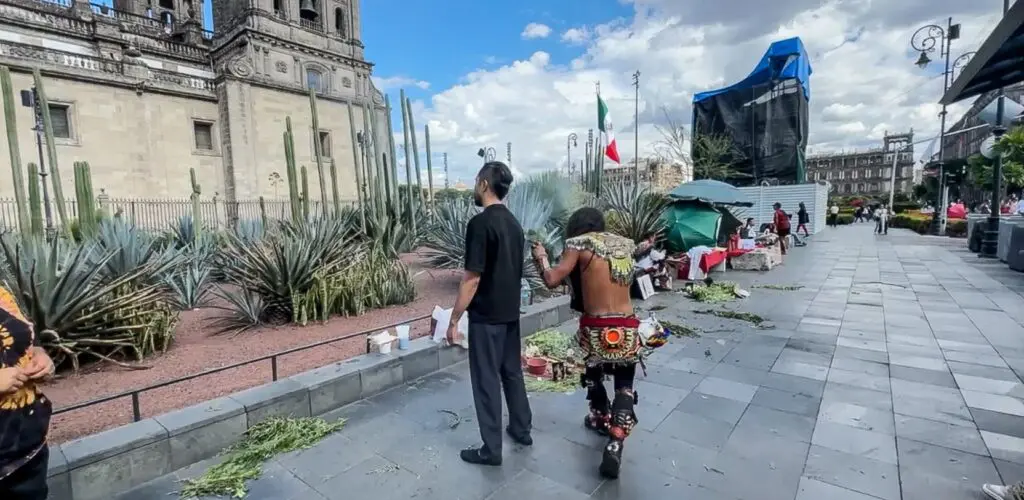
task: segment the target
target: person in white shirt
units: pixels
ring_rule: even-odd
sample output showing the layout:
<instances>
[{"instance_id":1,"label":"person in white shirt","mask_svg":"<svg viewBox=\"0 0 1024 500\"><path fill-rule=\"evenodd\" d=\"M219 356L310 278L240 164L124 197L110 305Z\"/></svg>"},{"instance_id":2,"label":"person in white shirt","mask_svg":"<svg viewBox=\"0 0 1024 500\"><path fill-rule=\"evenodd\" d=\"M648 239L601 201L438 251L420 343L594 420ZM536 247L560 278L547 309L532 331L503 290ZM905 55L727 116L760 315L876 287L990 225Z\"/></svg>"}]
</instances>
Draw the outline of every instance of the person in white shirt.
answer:
<instances>
[{"instance_id":1,"label":"person in white shirt","mask_svg":"<svg viewBox=\"0 0 1024 500\"><path fill-rule=\"evenodd\" d=\"M887 221L888 211L886 206L882 204L875 212L876 223L876 227L875 234L887 234Z\"/></svg>"},{"instance_id":2,"label":"person in white shirt","mask_svg":"<svg viewBox=\"0 0 1024 500\"><path fill-rule=\"evenodd\" d=\"M833 227L837 227L837 221L839 212L839 208L837 204L833 203L829 210L829 225Z\"/></svg>"}]
</instances>

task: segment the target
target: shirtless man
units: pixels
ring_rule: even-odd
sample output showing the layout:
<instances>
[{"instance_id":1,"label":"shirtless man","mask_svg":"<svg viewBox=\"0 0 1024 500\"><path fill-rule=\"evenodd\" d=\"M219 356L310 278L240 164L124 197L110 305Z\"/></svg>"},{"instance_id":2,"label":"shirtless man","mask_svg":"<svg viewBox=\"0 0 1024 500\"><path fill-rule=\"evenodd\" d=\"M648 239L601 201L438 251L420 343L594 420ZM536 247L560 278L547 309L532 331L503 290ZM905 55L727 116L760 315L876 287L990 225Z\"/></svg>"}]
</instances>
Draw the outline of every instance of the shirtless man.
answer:
<instances>
[{"instance_id":1,"label":"shirtless man","mask_svg":"<svg viewBox=\"0 0 1024 500\"><path fill-rule=\"evenodd\" d=\"M605 232L605 220L600 210L588 207L577 210L570 218L566 226L565 249L557 267L551 268L544 247L534 242L532 254L546 285L552 288L559 286L568 277L572 290L571 309L582 313L577 339L586 361L586 368L580 383L587 389L590 411L584 422L586 427L609 437L599 470L605 477L618 478L623 444L637 422L634 410L636 395L633 386L636 369L645 347L638 330L640 323L634 312L630 297L630 288L633 278L633 253L635 247L632 240ZM604 384L606 374L614 378L614 399L610 402Z\"/></svg>"}]
</instances>

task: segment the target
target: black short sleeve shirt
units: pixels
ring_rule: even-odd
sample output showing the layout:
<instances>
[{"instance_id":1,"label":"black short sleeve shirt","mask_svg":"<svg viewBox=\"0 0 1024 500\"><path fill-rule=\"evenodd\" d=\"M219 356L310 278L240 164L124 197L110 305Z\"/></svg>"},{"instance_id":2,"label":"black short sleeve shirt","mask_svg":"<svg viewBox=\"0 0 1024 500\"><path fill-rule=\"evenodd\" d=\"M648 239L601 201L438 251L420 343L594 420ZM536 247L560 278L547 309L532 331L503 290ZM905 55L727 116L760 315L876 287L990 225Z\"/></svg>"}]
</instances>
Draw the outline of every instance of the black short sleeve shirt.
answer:
<instances>
[{"instance_id":1,"label":"black short sleeve shirt","mask_svg":"<svg viewBox=\"0 0 1024 500\"><path fill-rule=\"evenodd\" d=\"M466 237L465 270L481 274L478 289L467 310L470 322L492 324L513 322L519 320L520 292L525 246L524 231L515 216L503 204L495 204L485 209L470 220L467 226Z\"/></svg>"}]
</instances>

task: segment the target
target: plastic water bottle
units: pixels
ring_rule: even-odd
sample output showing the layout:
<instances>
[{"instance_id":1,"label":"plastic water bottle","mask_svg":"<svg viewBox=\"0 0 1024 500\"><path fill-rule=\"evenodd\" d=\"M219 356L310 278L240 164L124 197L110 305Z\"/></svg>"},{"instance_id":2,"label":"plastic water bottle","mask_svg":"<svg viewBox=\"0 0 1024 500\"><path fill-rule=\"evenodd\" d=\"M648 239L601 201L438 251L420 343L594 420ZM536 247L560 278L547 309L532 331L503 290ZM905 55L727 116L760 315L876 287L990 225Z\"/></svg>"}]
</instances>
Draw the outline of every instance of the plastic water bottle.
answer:
<instances>
[{"instance_id":1,"label":"plastic water bottle","mask_svg":"<svg viewBox=\"0 0 1024 500\"><path fill-rule=\"evenodd\" d=\"M525 313L530 301L531 288L528 282L525 278L521 278L521 297L520 312Z\"/></svg>"}]
</instances>

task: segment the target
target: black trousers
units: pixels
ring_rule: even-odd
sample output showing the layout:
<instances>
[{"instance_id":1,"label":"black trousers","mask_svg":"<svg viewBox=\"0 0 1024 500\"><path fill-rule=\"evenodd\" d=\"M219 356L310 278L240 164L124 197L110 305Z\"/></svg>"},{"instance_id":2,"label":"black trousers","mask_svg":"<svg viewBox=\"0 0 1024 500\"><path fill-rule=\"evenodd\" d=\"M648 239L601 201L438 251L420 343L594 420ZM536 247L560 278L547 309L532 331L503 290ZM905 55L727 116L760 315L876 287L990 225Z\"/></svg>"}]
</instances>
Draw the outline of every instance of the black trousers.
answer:
<instances>
[{"instance_id":1,"label":"black trousers","mask_svg":"<svg viewBox=\"0 0 1024 500\"><path fill-rule=\"evenodd\" d=\"M499 324L475 323L471 321L469 325L469 366L475 407L483 445L481 455L488 457L502 457L502 404L501 393L504 388L505 401L509 412L509 432L516 436L527 436L532 428L532 414L526 392L521 361L521 337L519 321Z\"/></svg>"},{"instance_id":2,"label":"black trousers","mask_svg":"<svg viewBox=\"0 0 1024 500\"><path fill-rule=\"evenodd\" d=\"M609 411L611 402L604 384L605 375L613 377L613 386L616 393L620 391L633 389L637 364L630 364L587 367L583 375L585 385L587 389L587 397L590 402L590 407L601 412Z\"/></svg>"},{"instance_id":3,"label":"black trousers","mask_svg":"<svg viewBox=\"0 0 1024 500\"><path fill-rule=\"evenodd\" d=\"M44 447L32 460L16 470L10 475L0 481L0 497L4 500L46 500L48 495L47 477L49 448Z\"/></svg>"}]
</instances>

